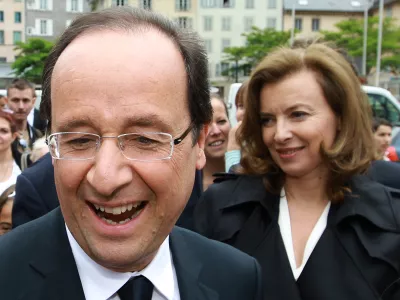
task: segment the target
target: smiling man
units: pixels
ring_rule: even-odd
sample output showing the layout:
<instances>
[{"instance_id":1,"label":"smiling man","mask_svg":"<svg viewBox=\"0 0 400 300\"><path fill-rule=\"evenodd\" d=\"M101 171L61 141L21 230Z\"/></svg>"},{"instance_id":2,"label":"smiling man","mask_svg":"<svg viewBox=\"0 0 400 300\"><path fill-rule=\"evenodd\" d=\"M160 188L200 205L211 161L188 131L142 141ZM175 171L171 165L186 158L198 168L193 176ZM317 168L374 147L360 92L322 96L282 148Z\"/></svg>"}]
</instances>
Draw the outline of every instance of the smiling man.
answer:
<instances>
[{"instance_id":1,"label":"smiling man","mask_svg":"<svg viewBox=\"0 0 400 300\"><path fill-rule=\"evenodd\" d=\"M163 299L171 300L212 299L260 299L261 281L259 267L254 259L234 249L174 226L191 193L196 169L201 169L205 165L204 144L212 114L207 76L207 62L204 49L196 35L180 29L172 22L159 15L147 11L128 8L114 8L82 16L75 20L55 45L44 69L42 110L49 120L48 143L54 166L54 173L60 208L39 219L19 227L0 240L0 288L3 299L17 299L44 300L49 299L130 300Z\"/></svg>"}]
</instances>

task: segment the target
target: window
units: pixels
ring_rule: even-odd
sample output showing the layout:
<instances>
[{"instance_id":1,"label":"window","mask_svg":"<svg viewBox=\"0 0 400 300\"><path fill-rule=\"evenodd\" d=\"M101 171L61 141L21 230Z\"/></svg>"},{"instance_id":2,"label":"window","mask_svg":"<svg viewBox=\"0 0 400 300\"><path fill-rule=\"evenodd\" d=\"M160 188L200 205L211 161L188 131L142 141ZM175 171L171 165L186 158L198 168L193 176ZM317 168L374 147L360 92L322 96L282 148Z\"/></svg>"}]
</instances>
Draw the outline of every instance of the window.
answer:
<instances>
[{"instance_id":1,"label":"window","mask_svg":"<svg viewBox=\"0 0 400 300\"><path fill-rule=\"evenodd\" d=\"M393 17L393 14L392 7L390 6L386 8L386 14L385 12L386 16L387 17Z\"/></svg>"},{"instance_id":2,"label":"window","mask_svg":"<svg viewBox=\"0 0 400 300\"><path fill-rule=\"evenodd\" d=\"M204 19L204 31L212 31L213 20L211 16L205 16Z\"/></svg>"},{"instance_id":3,"label":"window","mask_svg":"<svg viewBox=\"0 0 400 300\"><path fill-rule=\"evenodd\" d=\"M220 64L216 64L216 66L215 73L216 77L220 77L221 75L221 70L220 66L221 68Z\"/></svg>"},{"instance_id":4,"label":"window","mask_svg":"<svg viewBox=\"0 0 400 300\"><path fill-rule=\"evenodd\" d=\"M176 10L179 11L189 11L190 9L190 0L175 0L176 2Z\"/></svg>"},{"instance_id":5,"label":"window","mask_svg":"<svg viewBox=\"0 0 400 300\"><path fill-rule=\"evenodd\" d=\"M244 30L247 31L251 31L254 21L252 17L245 17L244 20Z\"/></svg>"},{"instance_id":6,"label":"window","mask_svg":"<svg viewBox=\"0 0 400 300\"><path fill-rule=\"evenodd\" d=\"M246 8L249 9L253 9L254 7L254 0L246 0Z\"/></svg>"},{"instance_id":7,"label":"window","mask_svg":"<svg viewBox=\"0 0 400 300\"><path fill-rule=\"evenodd\" d=\"M271 9L276 9L277 7L276 0L268 0L268 8Z\"/></svg>"},{"instance_id":8,"label":"window","mask_svg":"<svg viewBox=\"0 0 400 300\"><path fill-rule=\"evenodd\" d=\"M231 31L231 17L222 17L222 31Z\"/></svg>"},{"instance_id":9,"label":"window","mask_svg":"<svg viewBox=\"0 0 400 300\"><path fill-rule=\"evenodd\" d=\"M22 32L20 31L14 31L13 34L13 41L15 45L17 42L21 42L22 40Z\"/></svg>"},{"instance_id":10,"label":"window","mask_svg":"<svg viewBox=\"0 0 400 300\"><path fill-rule=\"evenodd\" d=\"M17 23L21 23L21 12L15 12L14 15L14 22Z\"/></svg>"},{"instance_id":11,"label":"window","mask_svg":"<svg viewBox=\"0 0 400 300\"><path fill-rule=\"evenodd\" d=\"M0 44L3 45L4 43L4 30L0 30Z\"/></svg>"},{"instance_id":12,"label":"window","mask_svg":"<svg viewBox=\"0 0 400 300\"><path fill-rule=\"evenodd\" d=\"M229 63L221 63L221 75L225 76L229 75L227 74L229 70Z\"/></svg>"},{"instance_id":13,"label":"window","mask_svg":"<svg viewBox=\"0 0 400 300\"><path fill-rule=\"evenodd\" d=\"M233 0L221 0L223 1L222 3L222 7L227 8L232 8L233 6Z\"/></svg>"},{"instance_id":14,"label":"window","mask_svg":"<svg viewBox=\"0 0 400 300\"><path fill-rule=\"evenodd\" d=\"M7 58L5 57L0 57L0 63L6 63L7 62Z\"/></svg>"},{"instance_id":15,"label":"window","mask_svg":"<svg viewBox=\"0 0 400 300\"><path fill-rule=\"evenodd\" d=\"M40 0L39 9L44 10L48 10L48 1L46 0Z\"/></svg>"},{"instance_id":16,"label":"window","mask_svg":"<svg viewBox=\"0 0 400 300\"><path fill-rule=\"evenodd\" d=\"M35 35L48 36L52 36L53 34L53 20L49 19L36 19L35 22L35 28L33 28L33 31Z\"/></svg>"},{"instance_id":17,"label":"window","mask_svg":"<svg viewBox=\"0 0 400 300\"><path fill-rule=\"evenodd\" d=\"M71 11L73 12L77 12L78 10L78 0L71 0Z\"/></svg>"},{"instance_id":18,"label":"window","mask_svg":"<svg viewBox=\"0 0 400 300\"><path fill-rule=\"evenodd\" d=\"M0 22L4 22L4 11L0 11Z\"/></svg>"},{"instance_id":19,"label":"window","mask_svg":"<svg viewBox=\"0 0 400 300\"><path fill-rule=\"evenodd\" d=\"M205 46L207 53L211 53L212 51L212 41L211 39L206 39L205 42L204 40Z\"/></svg>"},{"instance_id":20,"label":"window","mask_svg":"<svg viewBox=\"0 0 400 300\"><path fill-rule=\"evenodd\" d=\"M300 18L296 18L295 21L295 29L296 29L301 31L302 29L302 19Z\"/></svg>"},{"instance_id":21,"label":"window","mask_svg":"<svg viewBox=\"0 0 400 300\"><path fill-rule=\"evenodd\" d=\"M384 96L378 94L374 94L368 93L369 102L370 102L374 117L383 118L387 120L392 123L396 123L396 122L400 121L400 116L398 111L391 101L389 100Z\"/></svg>"},{"instance_id":22,"label":"window","mask_svg":"<svg viewBox=\"0 0 400 300\"><path fill-rule=\"evenodd\" d=\"M276 29L276 20L277 22L276 18L274 18L270 17L272 18L267 18L267 25L266 27L270 29Z\"/></svg>"},{"instance_id":23,"label":"window","mask_svg":"<svg viewBox=\"0 0 400 300\"><path fill-rule=\"evenodd\" d=\"M124 6L125 4L126 1L127 3L127 0L112 0L112 6Z\"/></svg>"},{"instance_id":24,"label":"window","mask_svg":"<svg viewBox=\"0 0 400 300\"><path fill-rule=\"evenodd\" d=\"M201 6L204 8L212 8L217 6L217 1L215 0L201 0Z\"/></svg>"},{"instance_id":25,"label":"window","mask_svg":"<svg viewBox=\"0 0 400 300\"><path fill-rule=\"evenodd\" d=\"M319 31L320 29L320 19L318 18L313 18L312 21L312 31Z\"/></svg>"},{"instance_id":26,"label":"window","mask_svg":"<svg viewBox=\"0 0 400 300\"><path fill-rule=\"evenodd\" d=\"M47 35L47 20L41 20L40 23L40 34L43 35Z\"/></svg>"},{"instance_id":27,"label":"window","mask_svg":"<svg viewBox=\"0 0 400 300\"><path fill-rule=\"evenodd\" d=\"M192 19L187 17L180 17L177 19L178 25L182 28L192 28Z\"/></svg>"},{"instance_id":28,"label":"window","mask_svg":"<svg viewBox=\"0 0 400 300\"><path fill-rule=\"evenodd\" d=\"M222 39L221 43L222 47L221 51L223 52L225 48L226 48L230 47L231 43L231 40L229 39Z\"/></svg>"},{"instance_id":29,"label":"window","mask_svg":"<svg viewBox=\"0 0 400 300\"><path fill-rule=\"evenodd\" d=\"M142 8L145 9L150 10L152 9L152 5L151 0L142 0Z\"/></svg>"}]
</instances>

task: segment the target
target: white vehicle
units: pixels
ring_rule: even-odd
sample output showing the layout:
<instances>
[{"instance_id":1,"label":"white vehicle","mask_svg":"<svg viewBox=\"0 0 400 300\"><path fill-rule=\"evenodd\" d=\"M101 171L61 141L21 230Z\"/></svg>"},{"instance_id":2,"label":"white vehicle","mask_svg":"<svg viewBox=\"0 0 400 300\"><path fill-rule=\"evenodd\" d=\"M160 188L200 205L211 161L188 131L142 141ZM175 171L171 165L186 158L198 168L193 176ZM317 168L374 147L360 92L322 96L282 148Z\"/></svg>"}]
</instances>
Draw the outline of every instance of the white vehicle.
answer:
<instances>
[{"instance_id":1,"label":"white vehicle","mask_svg":"<svg viewBox=\"0 0 400 300\"><path fill-rule=\"evenodd\" d=\"M393 124L393 128L392 137L396 136L400 131L400 104L398 100L387 90L383 88L371 86L362 86L363 91L367 94L373 112L373 116L386 119ZM241 85L241 83L233 83L230 88L228 99L229 115L229 119L233 127L236 123L236 112L235 99L237 92Z\"/></svg>"}]
</instances>

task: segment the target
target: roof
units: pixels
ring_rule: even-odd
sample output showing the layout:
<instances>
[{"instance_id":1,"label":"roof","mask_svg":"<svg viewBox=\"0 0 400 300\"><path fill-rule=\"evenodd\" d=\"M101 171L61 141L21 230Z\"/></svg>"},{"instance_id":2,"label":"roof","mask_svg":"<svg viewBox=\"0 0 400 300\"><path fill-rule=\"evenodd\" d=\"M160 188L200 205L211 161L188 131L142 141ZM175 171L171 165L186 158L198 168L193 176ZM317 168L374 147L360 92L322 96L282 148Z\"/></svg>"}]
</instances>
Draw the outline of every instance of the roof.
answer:
<instances>
[{"instance_id":1,"label":"roof","mask_svg":"<svg viewBox=\"0 0 400 300\"><path fill-rule=\"evenodd\" d=\"M392 4L398 1L399 0L384 0L384 6L387 5ZM373 4L372 9L379 9L379 2L380 2L379 0L375 0L374 2L374 6Z\"/></svg>"},{"instance_id":2,"label":"roof","mask_svg":"<svg viewBox=\"0 0 400 300\"><path fill-rule=\"evenodd\" d=\"M284 10L292 10L295 4L295 11L325 11L330 12L328 11L335 12L364 12L364 3L368 3L368 0L284 0L283 7L284 5Z\"/></svg>"}]
</instances>

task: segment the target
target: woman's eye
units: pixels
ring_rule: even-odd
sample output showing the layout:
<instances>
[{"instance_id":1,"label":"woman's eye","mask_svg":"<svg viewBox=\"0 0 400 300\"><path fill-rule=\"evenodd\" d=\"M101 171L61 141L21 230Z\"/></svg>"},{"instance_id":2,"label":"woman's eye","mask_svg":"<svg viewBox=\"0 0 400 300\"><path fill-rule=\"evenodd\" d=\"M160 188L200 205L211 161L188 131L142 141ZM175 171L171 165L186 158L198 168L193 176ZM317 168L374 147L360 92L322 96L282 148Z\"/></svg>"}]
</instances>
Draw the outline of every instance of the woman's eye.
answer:
<instances>
[{"instance_id":1,"label":"woman's eye","mask_svg":"<svg viewBox=\"0 0 400 300\"><path fill-rule=\"evenodd\" d=\"M308 115L307 114L307 113L300 111L294 111L296 112L292 112L292 116L295 118L303 118Z\"/></svg>"},{"instance_id":2,"label":"woman's eye","mask_svg":"<svg viewBox=\"0 0 400 300\"><path fill-rule=\"evenodd\" d=\"M261 117L261 122L262 126L266 126L267 127L271 125L273 120L271 117L263 117L262 119Z\"/></svg>"}]
</instances>

